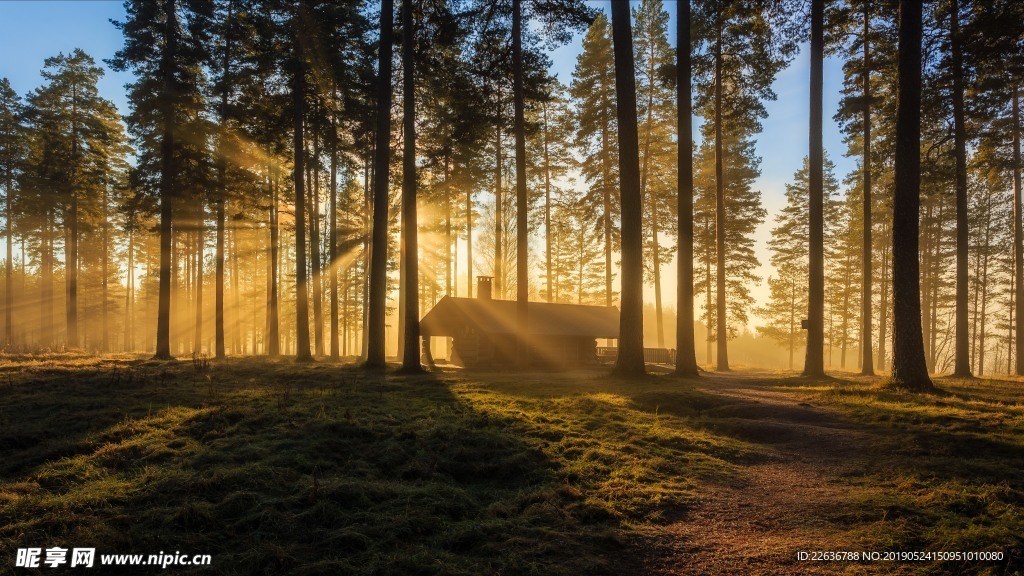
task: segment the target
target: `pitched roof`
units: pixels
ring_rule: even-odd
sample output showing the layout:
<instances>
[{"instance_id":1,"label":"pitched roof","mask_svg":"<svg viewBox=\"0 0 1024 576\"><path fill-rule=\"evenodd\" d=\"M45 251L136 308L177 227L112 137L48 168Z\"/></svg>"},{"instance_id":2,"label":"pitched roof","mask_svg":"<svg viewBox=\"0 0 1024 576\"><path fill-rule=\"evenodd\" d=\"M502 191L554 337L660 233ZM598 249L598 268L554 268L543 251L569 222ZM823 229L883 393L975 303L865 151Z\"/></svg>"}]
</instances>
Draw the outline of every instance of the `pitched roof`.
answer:
<instances>
[{"instance_id":1,"label":"pitched roof","mask_svg":"<svg viewBox=\"0 0 1024 576\"><path fill-rule=\"evenodd\" d=\"M461 334L467 324L479 332L490 334L515 334L517 301L462 298L444 296L423 318L420 323L421 334L425 336L453 336ZM616 307L528 302L528 333L532 335L567 336L579 336L599 338L617 338L619 333L619 311Z\"/></svg>"}]
</instances>

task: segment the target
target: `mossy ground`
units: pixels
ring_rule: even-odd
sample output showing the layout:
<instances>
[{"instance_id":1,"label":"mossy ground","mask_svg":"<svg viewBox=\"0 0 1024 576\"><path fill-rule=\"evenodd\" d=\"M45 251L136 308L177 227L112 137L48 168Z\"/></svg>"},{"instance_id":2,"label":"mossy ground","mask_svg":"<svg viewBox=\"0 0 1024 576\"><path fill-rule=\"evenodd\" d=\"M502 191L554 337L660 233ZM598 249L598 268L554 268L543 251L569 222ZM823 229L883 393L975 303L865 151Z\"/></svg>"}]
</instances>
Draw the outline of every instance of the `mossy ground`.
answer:
<instances>
[{"instance_id":1,"label":"mossy ground","mask_svg":"<svg viewBox=\"0 0 1024 576\"><path fill-rule=\"evenodd\" d=\"M17 547L96 547L99 553L211 553L212 568L167 568L177 574L506 574L569 575L650 573L660 564L684 568L688 560L664 544L698 509L701 495L720 486L740 491L764 462L786 462L778 447L795 433L786 420L719 390L733 375L686 381L663 376L621 382L598 370L563 373L471 373L451 368L423 376L376 375L326 362L299 365L289 360L233 359L199 367L189 362L163 363L127 356L62 356L11 357L0 363L0 571L12 570ZM958 572L997 573L1021 571L1024 488L1024 382L940 382L951 395L919 396L878 390L871 381L851 379L816 382L764 374L739 380L741 387L793 397L871 437L876 455L857 474L837 479L848 505L828 521L843 527L845 549L1003 550L1008 559L1001 563L956 564ZM944 571L953 565L884 566L885 571ZM792 542L805 549L821 549L820 542Z\"/></svg>"}]
</instances>

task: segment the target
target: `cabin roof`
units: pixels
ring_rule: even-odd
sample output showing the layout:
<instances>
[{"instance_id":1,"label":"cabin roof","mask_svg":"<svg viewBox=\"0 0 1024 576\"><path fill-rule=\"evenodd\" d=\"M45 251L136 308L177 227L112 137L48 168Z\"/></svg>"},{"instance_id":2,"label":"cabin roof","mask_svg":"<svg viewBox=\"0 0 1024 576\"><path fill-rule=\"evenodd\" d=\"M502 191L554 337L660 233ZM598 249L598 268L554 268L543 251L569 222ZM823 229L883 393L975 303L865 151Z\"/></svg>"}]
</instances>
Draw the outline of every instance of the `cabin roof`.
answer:
<instances>
[{"instance_id":1,"label":"cabin roof","mask_svg":"<svg viewBox=\"0 0 1024 576\"><path fill-rule=\"evenodd\" d=\"M494 300L445 296L424 316L419 325L422 336L459 336L468 325L479 332L489 334L515 334L517 325L516 316L517 302L512 300ZM542 336L575 336L599 338L619 338L619 311L616 307L528 302L528 334Z\"/></svg>"}]
</instances>

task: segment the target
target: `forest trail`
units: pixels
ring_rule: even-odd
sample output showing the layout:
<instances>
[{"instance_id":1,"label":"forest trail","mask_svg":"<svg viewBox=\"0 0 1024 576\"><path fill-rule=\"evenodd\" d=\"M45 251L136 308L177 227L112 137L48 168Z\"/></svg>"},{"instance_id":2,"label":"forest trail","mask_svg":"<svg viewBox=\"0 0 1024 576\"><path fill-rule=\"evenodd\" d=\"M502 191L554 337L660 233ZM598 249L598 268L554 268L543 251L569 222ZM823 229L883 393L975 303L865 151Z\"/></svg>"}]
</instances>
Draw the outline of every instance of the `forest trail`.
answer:
<instances>
[{"instance_id":1,"label":"forest trail","mask_svg":"<svg viewBox=\"0 0 1024 576\"><path fill-rule=\"evenodd\" d=\"M647 563L649 573L659 575L725 575L834 574L838 571L871 568L843 563L797 562L797 551L860 550L858 533L864 528L862 523L883 519L865 517L865 500L881 492L866 480L866 467L874 437L879 433L849 421L819 403L809 403L798 387L780 389L778 373L738 372L726 374L706 373L697 386L697 390L720 398L725 403L704 413L715 418L712 430L758 445L763 452L731 482L703 484L695 505L655 535L655 551ZM793 379L794 385L808 381Z\"/></svg>"}]
</instances>

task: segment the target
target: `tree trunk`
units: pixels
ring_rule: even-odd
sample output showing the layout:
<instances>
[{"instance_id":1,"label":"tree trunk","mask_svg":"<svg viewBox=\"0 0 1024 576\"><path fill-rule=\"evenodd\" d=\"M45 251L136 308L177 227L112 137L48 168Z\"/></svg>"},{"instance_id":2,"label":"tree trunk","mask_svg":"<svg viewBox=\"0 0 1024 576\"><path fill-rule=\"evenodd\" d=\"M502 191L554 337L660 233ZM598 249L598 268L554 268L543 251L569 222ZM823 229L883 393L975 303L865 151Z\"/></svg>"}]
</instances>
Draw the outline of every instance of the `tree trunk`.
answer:
<instances>
[{"instance_id":1,"label":"tree trunk","mask_svg":"<svg viewBox=\"0 0 1024 576\"><path fill-rule=\"evenodd\" d=\"M883 236L884 246L882 256L882 268L880 294L879 337L878 343L877 366L882 367L886 366L887 354L886 350L888 323L890 274L892 229L883 222Z\"/></svg>"},{"instance_id":2,"label":"tree trunk","mask_svg":"<svg viewBox=\"0 0 1024 576\"><path fill-rule=\"evenodd\" d=\"M13 210L12 206L13 196L13 169L12 162L8 162L6 168L6 226L5 298L5 347L9 352L14 344L13 337L13 316L14 306L13 283Z\"/></svg>"},{"instance_id":3,"label":"tree trunk","mask_svg":"<svg viewBox=\"0 0 1024 576\"><path fill-rule=\"evenodd\" d=\"M215 277L215 358L225 358L224 331L224 246L225 224L225 206L227 191L227 159L224 147L227 130L228 91L231 85L230 68L232 44L231 23L233 15L233 0L227 2L227 17L225 27L225 46L222 63L223 73L220 97L220 133L218 141L220 148L217 158L216 236Z\"/></svg>"},{"instance_id":4,"label":"tree trunk","mask_svg":"<svg viewBox=\"0 0 1024 576\"><path fill-rule=\"evenodd\" d=\"M466 189L466 212L465 212L467 232L466 231L467 239L466 237L467 253L466 257L467 263L467 298L473 298L473 259L472 240L473 228L472 215L473 211L472 202L472 188L467 186ZM457 260L456 262L455 278L457 281ZM457 293L457 286L455 290Z\"/></svg>"},{"instance_id":5,"label":"tree trunk","mask_svg":"<svg viewBox=\"0 0 1024 576\"><path fill-rule=\"evenodd\" d=\"M306 252L305 194L304 186L305 158L305 149L303 129L303 120L305 112L305 58L303 44L306 40L304 34L303 18L305 17L304 0L298 0L293 17L294 35L293 85L292 90L293 118L293 157L295 241L296 291L296 361L310 361L312 357L310 351Z\"/></svg>"},{"instance_id":6,"label":"tree trunk","mask_svg":"<svg viewBox=\"0 0 1024 576\"><path fill-rule=\"evenodd\" d=\"M174 128L175 124L173 112L167 102L175 90L175 80L172 64L173 54L177 53L176 46L178 24L175 0L167 0L165 7L165 22L163 36L163 54L160 65L161 69L163 98L164 102L163 110L161 144L160 203L160 258L159 281L158 314L155 359L171 360L170 340L171 268L172 203L175 192L174 180L177 176L177 166L174 158L175 138Z\"/></svg>"},{"instance_id":7,"label":"tree trunk","mask_svg":"<svg viewBox=\"0 0 1024 576\"><path fill-rule=\"evenodd\" d=\"M823 354L824 340L824 207L822 121L823 103L824 0L811 0L810 86L809 225L808 330L805 363L802 375L810 377L821 377L825 375Z\"/></svg>"},{"instance_id":8,"label":"tree trunk","mask_svg":"<svg viewBox=\"0 0 1024 576\"><path fill-rule=\"evenodd\" d=\"M195 328L193 347L193 353L197 355L201 354L202 350L202 310L203 302L202 298L203 286L203 259L204 237L204 228L203 221L205 216L203 212L203 208L200 202L196 236L197 240L196 253L195 284Z\"/></svg>"},{"instance_id":9,"label":"tree trunk","mask_svg":"<svg viewBox=\"0 0 1024 576\"><path fill-rule=\"evenodd\" d=\"M393 36L393 0L382 0L379 60L377 83L377 123L374 164L373 203L373 219L369 282L367 330L367 353L364 367L374 369L381 369L386 366L385 347L386 328L385 323L387 288L388 192L391 128L391 88Z\"/></svg>"},{"instance_id":10,"label":"tree trunk","mask_svg":"<svg viewBox=\"0 0 1024 576\"><path fill-rule=\"evenodd\" d=\"M544 164L545 180L545 250L546 272L546 302L553 302L552 259L551 207L550 165L549 146L549 130L547 110L547 104L542 102L543 126Z\"/></svg>"},{"instance_id":11,"label":"tree trunk","mask_svg":"<svg viewBox=\"0 0 1024 576\"><path fill-rule=\"evenodd\" d=\"M498 299L504 299L504 259L503 246L504 216L502 176L501 119L501 98L499 85L497 89L497 107L498 117L495 135L496 168L495 179L495 232L494 247L495 251L493 271L494 277L494 297ZM467 282L472 287L472 278L468 276Z\"/></svg>"},{"instance_id":12,"label":"tree trunk","mask_svg":"<svg viewBox=\"0 0 1024 576\"><path fill-rule=\"evenodd\" d=\"M268 356L277 357L280 353L279 316L279 253L280 237L278 211L278 203L279 175L274 167L271 171L272 178L271 185L271 204L269 212L270 244L270 268L271 278L269 283L268 330L268 338L267 352Z\"/></svg>"},{"instance_id":13,"label":"tree trunk","mask_svg":"<svg viewBox=\"0 0 1024 576\"><path fill-rule=\"evenodd\" d=\"M314 324L314 343L315 355L319 357L324 355L323 312L323 296L321 254L321 237L319 208L320 190L320 150L319 146L320 118L320 107L318 102L314 109L315 120L313 132L312 157L310 169L312 173L312 185L308 191L310 223L310 246L313 305Z\"/></svg>"},{"instance_id":14,"label":"tree trunk","mask_svg":"<svg viewBox=\"0 0 1024 576\"><path fill-rule=\"evenodd\" d=\"M950 36L952 71L952 89L954 132L956 199L956 286L955 333L955 364L953 376L964 378L971 377L968 336L968 219L966 134L964 104L964 92L962 62L962 43L959 26L959 0L950 0Z\"/></svg>"},{"instance_id":15,"label":"tree trunk","mask_svg":"<svg viewBox=\"0 0 1024 576\"><path fill-rule=\"evenodd\" d=\"M330 129L330 166L329 237L329 260L328 265L330 272L330 357L336 360L340 357L339 326L339 300L337 238L337 180L338 160L337 129L334 116L332 114Z\"/></svg>"},{"instance_id":16,"label":"tree trunk","mask_svg":"<svg viewBox=\"0 0 1024 576\"><path fill-rule=\"evenodd\" d=\"M72 88L72 144L69 181L69 192L70 198L69 209L65 216L65 221L67 233L67 243L65 253L65 271L67 286L66 314L67 326L66 342L69 349L73 349L79 346L77 282L79 261L78 252L78 194L76 185L78 154L78 88L76 83Z\"/></svg>"},{"instance_id":17,"label":"tree trunk","mask_svg":"<svg viewBox=\"0 0 1024 576\"><path fill-rule=\"evenodd\" d=\"M619 153L621 220L621 305L618 355L613 373L618 376L642 376L645 372L643 349L643 316L642 205L640 185L634 54L631 28L629 0L613 0L611 5L617 115L619 138Z\"/></svg>"},{"instance_id":18,"label":"tree trunk","mask_svg":"<svg viewBox=\"0 0 1024 576\"><path fill-rule=\"evenodd\" d=\"M643 159L640 170L640 192L641 198L649 197L650 203L650 213L652 232L652 258L655 295L656 323L657 342L659 348L664 348L664 329L662 309L660 267L658 232L657 200L654 193L648 194L647 185L651 139L653 107L653 85L649 91L645 119L645 133ZM649 74L652 79L654 70L649 70Z\"/></svg>"},{"instance_id":19,"label":"tree trunk","mask_svg":"<svg viewBox=\"0 0 1024 576\"><path fill-rule=\"evenodd\" d=\"M415 45L412 0L403 0L401 9L402 25L403 97L403 150L402 217L403 242L400 255L405 267L405 276L402 290L405 294L405 318L403 360L402 369L403 373L417 373L423 370L420 361L420 352L418 262L417 178L416 174L415 75Z\"/></svg>"},{"instance_id":20,"label":"tree trunk","mask_svg":"<svg viewBox=\"0 0 1024 576\"><path fill-rule=\"evenodd\" d=\"M609 164L610 153L608 144L610 125L609 119L606 115L602 131L602 152L603 186L603 217L605 260L605 284L606 306L612 306L613 299L612 280L612 230L610 169Z\"/></svg>"},{"instance_id":21,"label":"tree trunk","mask_svg":"<svg viewBox=\"0 0 1024 576\"><path fill-rule=\"evenodd\" d=\"M1024 301L1024 224L1022 224L1022 195L1020 127L1020 88L1015 86L1013 95L1012 110L1013 177L1014 201L1013 207L1014 279L1014 305L1017 317L1015 327L1015 369L1016 375L1024 375L1024 323L1020 320L1022 305Z\"/></svg>"},{"instance_id":22,"label":"tree trunk","mask_svg":"<svg viewBox=\"0 0 1024 576\"><path fill-rule=\"evenodd\" d=\"M109 244L108 199L108 189L104 185L102 197L102 204L101 241L102 245L101 266L102 281L101 290L101 327L102 331L100 351L105 354L110 351L109 342L109 308L108 304L109 292L109 259L110 249Z\"/></svg>"},{"instance_id":23,"label":"tree trunk","mask_svg":"<svg viewBox=\"0 0 1024 576\"><path fill-rule=\"evenodd\" d=\"M530 361L528 323L529 274L528 265L528 208L526 167L524 71L522 48L522 0L512 0L513 9L512 28L512 40L514 123L516 179L516 247L517 289L516 293L517 309L517 356L519 364L524 364Z\"/></svg>"},{"instance_id":24,"label":"tree trunk","mask_svg":"<svg viewBox=\"0 0 1024 576\"><path fill-rule=\"evenodd\" d=\"M676 359L675 374L682 376L698 376L698 369L695 356L693 288L693 161L692 138L692 73L690 20L691 14L690 0L681 0L678 5L677 28L677 97L678 101L677 122L678 145L677 168L678 187L677 206L678 229L677 244L677 280Z\"/></svg>"},{"instance_id":25,"label":"tree trunk","mask_svg":"<svg viewBox=\"0 0 1024 576\"><path fill-rule=\"evenodd\" d=\"M862 299L861 351L861 375L874 376L873 360L872 327L872 216L871 161L871 100L870 77L870 3L865 2L863 16L863 61L864 71L862 81L862 91L864 103L862 168L863 190L862 268L863 272Z\"/></svg>"},{"instance_id":26,"label":"tree trunk","mask_svg":"<svg viewBox=\"0 0 1024 576\"><path fill-rule=\"evenodd\" d=\"M727 342L728 336L728 324L726 296L726 220L724 166L724 148L722 124L722 70L723 64L722 43L723 21L720 7L716 25L716 41L714 50L715 82L714 108L715 140L716 206L716 300L717 313L716 317L717 371L729 371Z\"/></svg>"},{"instance_id":27,"label":"tree trunk","mask_svg":"<svg viewBox=\"0 0 1024 576\"><path fill-rule=\"evenodd\" d=\"M893 386L912 391L925 391L934 389L926 367L921 327L919 240L920 172L920 138L922 6L918 0L899 0L898 98L895 152L895 184L893 224L893 368L889 383Z\"/></svg>"}]
</instances>

